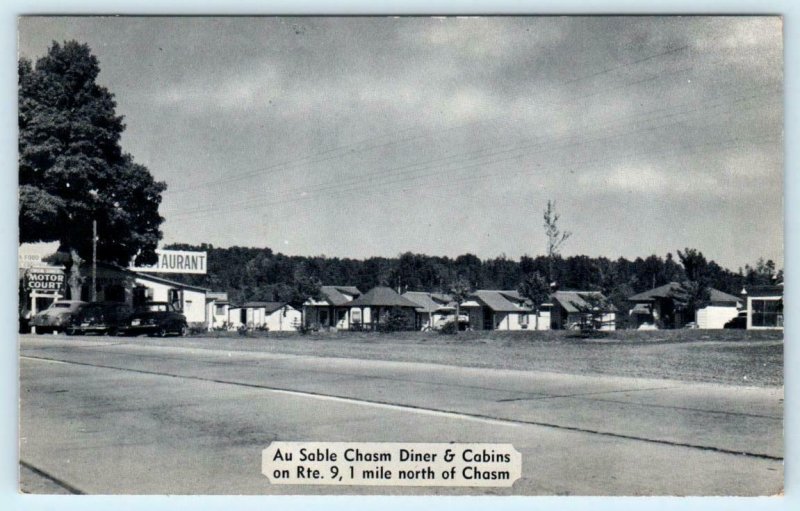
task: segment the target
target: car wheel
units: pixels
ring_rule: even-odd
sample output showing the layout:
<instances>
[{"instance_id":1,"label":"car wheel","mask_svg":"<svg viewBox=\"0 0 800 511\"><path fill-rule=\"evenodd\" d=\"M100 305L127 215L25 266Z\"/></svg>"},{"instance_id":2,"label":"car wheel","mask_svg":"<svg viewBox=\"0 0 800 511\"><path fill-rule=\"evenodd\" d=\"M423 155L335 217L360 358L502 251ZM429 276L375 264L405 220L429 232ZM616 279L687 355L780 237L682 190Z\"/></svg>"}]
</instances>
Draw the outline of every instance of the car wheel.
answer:
<instances>
[{"instance_id":1,"label":"car wheel","mask_svg":"<svg viewBox=\"0 0 800 511\"><path fill-rule=\"evenodd\" d=\"M179 336L184 337L187 335L188 331L187 325L185 324L181 324L179 329L178 334Z\"/></svg>"}]
</instances>

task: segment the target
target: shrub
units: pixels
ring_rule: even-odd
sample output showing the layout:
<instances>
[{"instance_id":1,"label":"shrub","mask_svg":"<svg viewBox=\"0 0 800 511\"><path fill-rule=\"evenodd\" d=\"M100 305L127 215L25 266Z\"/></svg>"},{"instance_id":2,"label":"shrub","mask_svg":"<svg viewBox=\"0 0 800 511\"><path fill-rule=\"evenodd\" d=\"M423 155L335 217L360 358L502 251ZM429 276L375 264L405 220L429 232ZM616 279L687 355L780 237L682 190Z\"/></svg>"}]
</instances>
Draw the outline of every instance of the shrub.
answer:
<instances>
[{"instance_id":1,"label":"shrub","mask_svg":"<svg viewBox=\"0 0 800 511\"><path fill-rule=\"evenodd\" d=\"M207 326L205 322L189 322L188 325L188 332L190 335L194 335L206 332L208 330Z\"/></svg>"},{"instance_id":2,"label":"shrub","mask_svg":"<svg viewBox=\"0 0 800 511\"><path fill-rule=\"evenodd\" d=\"M389 311L386 321L380 324L380 330L387 332L406 331L414 329L413 319L402 309L398 307L392 307Z\"/></svg>"},{"instance_id":3,"label":"shrub","mask_svg":"<svg viewBox=\"0 0 800 511\"><path fill-rule=\"evenodd\" d=\"M439 330L438 330L440 334L447 335L454 335L456 332L456 324L453 320L449 322L445 323L441 326Z\"/></svg>"},{"instance_id":4,"label":"shrub","mask_svg":"<svg viewBox=\"0 0 800 511\"><path fill-rule=\"evenodd\" d=\"M296 331L302 335L306 335L310 333L315 332L319 330L319 327L316 325L311 325L311 326L303 324L304 323L300 323L296 325Z\"/></svg>"}]
</instances>

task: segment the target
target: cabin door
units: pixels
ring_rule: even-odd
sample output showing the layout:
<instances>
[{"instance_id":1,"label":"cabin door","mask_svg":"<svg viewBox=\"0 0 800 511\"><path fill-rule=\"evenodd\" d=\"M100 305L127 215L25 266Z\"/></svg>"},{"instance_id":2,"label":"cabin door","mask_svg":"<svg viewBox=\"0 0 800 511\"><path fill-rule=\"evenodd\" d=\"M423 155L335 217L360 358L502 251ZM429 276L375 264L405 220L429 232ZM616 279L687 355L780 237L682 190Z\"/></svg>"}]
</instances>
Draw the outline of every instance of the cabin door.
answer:
<instances>
[{"instance_id":1,"label":"cabin door","mask_svg":"<svg viewBox=\"0 0 800 511\"><path fill-rule=\"evenodd\" d=\"M483 307L483 330L494 330L495 327L494 322L494 314L492 310L487 307Z\"/></svg>"}]
</instances>

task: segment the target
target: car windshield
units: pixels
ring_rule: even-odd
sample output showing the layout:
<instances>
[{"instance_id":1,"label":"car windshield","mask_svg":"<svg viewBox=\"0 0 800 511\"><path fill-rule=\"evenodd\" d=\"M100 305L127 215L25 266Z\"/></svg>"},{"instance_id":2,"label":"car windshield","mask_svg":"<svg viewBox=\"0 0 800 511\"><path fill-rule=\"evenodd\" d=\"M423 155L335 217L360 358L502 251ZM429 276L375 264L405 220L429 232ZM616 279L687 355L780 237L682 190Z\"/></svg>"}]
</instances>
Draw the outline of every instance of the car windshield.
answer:
<instances>
[{"instance_id":1,"label":"car windshield","mask_svg":"<svg viewBox=\"0 0 800 511\"><path fill-rule=\"evenodd\" d=\"M170 310L167 304L159 304L155 303L153 304L148 304L140 308L139 311L144 312L166 312Z\"/></svg>"}]
</instances>

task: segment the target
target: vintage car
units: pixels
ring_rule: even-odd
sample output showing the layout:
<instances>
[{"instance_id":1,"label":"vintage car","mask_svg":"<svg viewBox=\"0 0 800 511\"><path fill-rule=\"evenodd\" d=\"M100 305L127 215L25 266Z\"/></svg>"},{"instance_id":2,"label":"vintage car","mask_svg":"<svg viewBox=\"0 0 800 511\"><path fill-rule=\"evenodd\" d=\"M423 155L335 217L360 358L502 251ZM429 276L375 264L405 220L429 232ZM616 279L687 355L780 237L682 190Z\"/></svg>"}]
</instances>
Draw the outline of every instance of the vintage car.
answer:
<instances>
[{"instance_id":1,"label":"vintage car","mask_svg":"<svg viewBox=\"0 0 800 511\"><path fill-rule=\"evenodd\" d=\"M83 306L72 318L69 325L66 329L66 334L71 335L93 333L113 335L117 335L127 327L133 311L131 307L125 303L113 302L92 302Z\"/></svg>"},{"instance_id":2,"label":"vintage car","mask_svg":"<svg viewBox=\"0 0 800 511\"><path fill-rule=\"evenodd\" d=\"M54 302L46 309L36 314L31 320L30 325L36 328L36 333L43 333L65 331L70 324L71 319L80 309L86 302L74 300L62 300Z\"/></svg>"},{"instance_id":3,"label":"vintage car","mask_svg":"<svg viewBox=\"0 0 800 511\"><path fill-rule=\"evenodd\" d=\"M186 335L188 328L186 317L171 304L166 302L149 302L136 309L130 317L122 333L133 335L147 334L151 336L155 336L164 337L170 334L173 334L181 336Z\"/></svg>"},{"instance_id":4,"label":"vintage car","mask_svg":"<svg viewBox=\"0 0 800 511\"><path fill-rule=\"evenodd\" d=\"M747 329L747 311L740 311L737 316L733 318L724 324L723 329Z\"/></svg>"}]
</instances>

